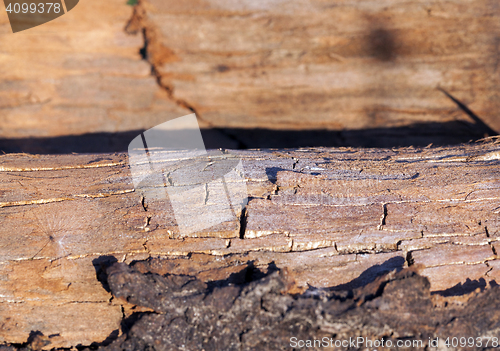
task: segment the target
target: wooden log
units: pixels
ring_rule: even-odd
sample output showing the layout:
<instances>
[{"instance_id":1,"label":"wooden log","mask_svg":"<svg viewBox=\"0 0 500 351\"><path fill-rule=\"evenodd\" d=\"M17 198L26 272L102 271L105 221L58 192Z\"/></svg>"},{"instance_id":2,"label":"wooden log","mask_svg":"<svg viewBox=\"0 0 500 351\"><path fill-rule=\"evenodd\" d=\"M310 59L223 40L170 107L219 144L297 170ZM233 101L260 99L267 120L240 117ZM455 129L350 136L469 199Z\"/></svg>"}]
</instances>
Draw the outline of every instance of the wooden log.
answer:
<instances>
[{"instance_id":1,"label":"wooden log","mask_svg":"<svg viewBox=\"0 0 500 351\"><path fill-rule=\"evenodd\" d=\"M12 35L6 12L0 12L0 36L3 46L0 92L1 123L0 151L40 153L83 153L124 151L137 131L150 128L169 119L197 111L200 125L210 136L204 140L213 148L320 146L394 146L463 143L499 129L498 36L498 8L489 0L474 1L457 0L435 5L423 0L386 2L383 7L376 0L365 1L362 6L353 6L345 2L333 2L270 1L259 7L248 1L235 5L218 1L186 1L181 5L171 1L144 0L140 3L128 28L146 35L126 35L124 29L133 9L121 0L100 1L86 0L67 15L16 36Z\"/></svg>"},{"instance_id":2,"label":"wooden log","mask_svg":"<svg viewBox=\"0 0 500 351\"><path fill-rule=\"evenodd\" d=\"M476 132L495 135L500 126L497 116L500 109L498 65L500 28L500 9L489 0L470 1L458 0L436 3L423 0L381 2L376 0L364 1L362 5L348 2L302 1L269 1L257 4L253 1L232 2L215 0L188 1L141 0L129 27L130 31L144 30L148 58L161 83L172 95L174 99L195 110L198 115L215 126L228 129L248 145L279 146L281 140L278 134L261 133L265 130L340 131L329 139L340 137L343 141L323 140L322 146L373 145L384 147L395 145L413 145L424 142L457 142L471 118L478 122ZM419 132L431 138L419 138L403 126L420 125ZM257 128L255 134L238 129ZM405 134L408 144L400 137ZM307 142L315 143L312 136Z\"/></svg>"},{"instance_id":3,"label":"wooden log","mask_svg":"<svg viewBox=\"0 0 500 351\"><path fill-rule=\"evenodd\" d=\"M444 294L500 280L500 261L497 254L500 231L500 149L498 143L490 142L439 148L368 149L328 148L230 151L242 160L244 178L249 198L246 208L233 218L193 233L181 233L171 203L165 198L144 198L134 189L126 154L40 156L24 154L8 154L0 157L0 342L24 343L33 330L52 336L50 348L90 344L120 333L120 321L134 309L122 301L115 301L100 279L102 265L112 261L129 262L155 257L168 258L166 268L170 273L195 275L205 281L223 279L247 266L248 262L264 270L271 264L288 269L296 281L294 291L301 292L309 286L320 287L354 288L362 286L381 273L412 265L418 266L431 283L431 291ZM203 204L220 203L224 198L209 190Z\"/></svg>"}]
</instances>

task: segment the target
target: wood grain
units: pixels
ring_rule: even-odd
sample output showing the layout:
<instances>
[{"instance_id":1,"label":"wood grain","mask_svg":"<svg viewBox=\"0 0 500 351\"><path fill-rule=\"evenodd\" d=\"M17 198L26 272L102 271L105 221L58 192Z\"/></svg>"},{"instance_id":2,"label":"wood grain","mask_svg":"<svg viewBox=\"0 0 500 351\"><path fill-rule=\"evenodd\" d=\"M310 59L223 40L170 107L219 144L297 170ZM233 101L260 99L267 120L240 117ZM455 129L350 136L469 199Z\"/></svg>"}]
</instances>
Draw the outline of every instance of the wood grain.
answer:
<instances>
[{"instance_id":1,"label":"wood grain","mask_svg":"<svg viewBox=\"0 0 500 351\"><path fill-rule=\"evenodd\" d=\"M360 130L370 128L396 128L420 123L472 121L459 106L460 102L494 129L500 129L498 114L500 107L498 72L499 61L500 7L490 0L471 1L458 0L436 3L424 0L402 1L383 1L371 0L356 4L346 1L268 1L257 4L253 1L192 0L182 2L158 0L141 0L128 30L144 30L149 60L153 66L162 86L169 90L175 99L192 108L204 119L216 126L227 128L254 128L278 130ZM367 141L344 132L345 143L362 143ZM244 142L251 143L250 137L261 137L256 133L246 136Z\"/></svg>"},{"instance_id":2,"label":"wood grain","mask_svg":"<svg viewBox=\"0 0 500 351\"><path fill-rule=\"evenodd\" d=\"M245 267L248 262L265 270L270 264L289 269L296 281L296 292L302 291L308 287L358 287L372 280L379 273L414 264L431 280L431 291L446 293L449 289L463 286L467 281L488 283L499 280L498 241L500 237L500 160L498 143L490 142L443 148L366 149L328 148L230 151L242 160L249 201L244 211L233 219L188 235L179 234L175 216L167 199L145 199L134 190L126 154L40 156L24 154L0 155L0 302L1 314L0 341L22 343L34 329L53 336L51 347L101 342L113 333L119 333L123 302L115 301L98 278L100 265L109 260L130 262L155 257L169 259L169 271L178 274L194 274L205 280L223 279ZM219 195L212 194L214 200L223 201ZM95 323L97 313L101 322Z\"/></svg>"}]
</instances>

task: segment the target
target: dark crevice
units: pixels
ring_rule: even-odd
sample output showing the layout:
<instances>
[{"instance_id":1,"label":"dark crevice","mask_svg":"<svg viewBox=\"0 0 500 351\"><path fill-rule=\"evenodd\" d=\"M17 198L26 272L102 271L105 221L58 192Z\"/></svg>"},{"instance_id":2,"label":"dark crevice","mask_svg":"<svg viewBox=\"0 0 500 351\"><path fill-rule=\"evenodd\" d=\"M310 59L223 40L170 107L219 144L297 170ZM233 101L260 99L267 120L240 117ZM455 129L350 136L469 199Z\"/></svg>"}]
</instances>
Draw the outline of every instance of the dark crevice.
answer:
<instances>
[{"instance_id":1,"label":"dark crevice","mask_svg":"<svg viewBox=\"0 0 500 351\"><path fill-rule=\"evenodd\" d=\"M275 185L277 186L276 181L277 183L277 176L278 172L282 171L286 171L286 169L279 167L269 167L265 168L266 175L269 181Z\"/></svg>"},{"instance_id":2,"label":"dark crevice","mask_svg":"<svg viewBox=\"0 0 500 351\"><path fill-rule=\"evenodd\" d=\"M145 32L145 28L144 30L143 28L142 33L144 40L144 44L142 48L140 48L139 53L141 57L141 59L148 61L147 44L147 42Z\"/></svg>"},{"instance_id":3,"label":"dark crevice","mask_svg":"<svg viewBox=\"0 0 500 351\"><path fill-rule=\"evenodd\" d=\"M400 247L402 243L402 240L398 240L400 241L397 241L396 246L396 251L400 251Z\"/></svg>"},{"instance_id":4,"label":"dark crevice","mask_svg":"<svg viewBox=\"0 0 500 351\"><path fill-rule=\"evenodd\" d=\"M408 252L407 253L406 258L407 266L410 267L414 264L414 260L412 256L412 252L410 251Z\"/></svg>"},{"instance_id":5,"label":"dark crevice","mask_svg":"<svg viewBox=\"0 0 500 351\"><path fill-rule=\"evenodd\" d=\"M382 230L382 227L386 225L386 219L388 214L387 209L387 204L383 204L383 214L381 218L381 222L378 228L380 230Z\"/></svg>"},{"instance_id":6,"label":"dark crevice","mask_svg":"<svg viewBox=\"0 0 500 351\"><path fill-rule=\"evenodd\" d=\"M144 211L148 211L147 209L148 207L145 202L145 197L143 196L141 196L141 205L144 210Z\"/></svg>"},{"instance_id":7,"label":"dark crevice","mask_svg":"<svg viewBox=\"0 0 500 351\"><path fill-rule=\"evenodd\" d=\"M497 253L495 248L493 244L489 240L489 245L494 255L497 256ZM487 238L490 238L490 234L488 230L487 226L484 227L485 230L485 234Z\"/></svg>"},{"instance_id":8,"label":"dark crevice","mask_svg":"<svg viewBox=\"0 0 500 351\"><path fill-rule=\"evenodd\" d=\"M109 255L110 256L101 256L93 260L92 263L96 272L96 278L107 292L111 292L107 282L108 280L107 272L107 268L119 261L113 256Z\"/></svg>"},{"instance_id":9,"label":"dark crevice","mask_svg":"<svg viewBox=\"0 0 500 351\"><path fill-rule=\"evenodd\" d=\"M242 209L240 217L240 228L239 237L240 239L244 239L245 238L245 234L247 221L247 208L246 206Z\"/></svg>"}]
</instances>

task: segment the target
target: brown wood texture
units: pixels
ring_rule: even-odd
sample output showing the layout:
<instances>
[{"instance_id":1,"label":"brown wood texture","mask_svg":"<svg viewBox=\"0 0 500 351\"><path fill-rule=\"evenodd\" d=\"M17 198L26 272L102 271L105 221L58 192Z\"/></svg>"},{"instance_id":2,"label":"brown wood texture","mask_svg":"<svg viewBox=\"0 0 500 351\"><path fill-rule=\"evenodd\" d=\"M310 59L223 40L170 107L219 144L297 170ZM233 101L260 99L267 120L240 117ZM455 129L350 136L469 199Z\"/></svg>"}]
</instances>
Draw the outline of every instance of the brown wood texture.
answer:
<instances>
[{"instance_id":1,"label":"brown wood texture","mask_svg":"<svg viewBox=\"0 0 500 351\"><path fill-rule=\"evenodd\" d=\"M120 321L134 309L122 301L116 301L97 278L100 263L110 259L127 262L155 257L169 259L169 273L193 274L206 281L224 279L250 263L265 270L270 264L289 269L296 282L295 291L303 291L309 286L346 288L363 286L380 273L416 264L431 283L431 291L447 295L462 287L484 287L500 279L500 261L498 255L500 232L500 148L498 143L490 142L443 148L364 149L342 148L325 148L230 151L242 160L249 201L241 216L190 235L180 235L172 208L166 199L145 200L134 190L126 154L40 156L24 154L0 155L0 342L26 342L30 331L40 331L45 335L53 335L51 347L85 345L103 340L120 332ZM207 203L216 203L221 200L216 193L208 192Z\"/></svg>"},{"instance_id":2,"label":"brown wood texture","mask_svg":"<svg viewBox=\"0 0 500 351\"><path fill-rule=\"evenodd\" d=\"M13 34L5 11L0 11L0 39L2 43L0 62L0 139L8 140L0 144L0 149L9 152L53 153L78 151L83 152L101 152L127 149L120 146L134 137L127 134L132 131L150 128L169 119L185 115L191 112L173 102L165 91L158 86L148 63L141 58L140 49L144 45L142 37L125 34L124 28L134 9L121 0L99 1L98 0L80 1L74 10L57 19L36 28ZM90 141L86 139L77 143L68 138L56 142L50 138L86 135L94 133L104 133ZM112 137L105 133L115 133ZM100 141L107 136L106 142Z\"/></svg>"},{"instance_id":3,"label":"brown wood texture","mask_svg":"<svg viewBox=\"0 0 500 351\"><path fill-rule=\"evenodd\" d=\"M500 7L493 0L435 2L424 0L402 1L385 1L371 0L359 2L341 1L272 1L264 2L246 1L196 0L188 1L140 0L129 30L144 29L148 57L163 87L170 91L175 100L193 108L200 117L216 126L229 128L357 130L371 128L396 128L406 125L437 122L470 121L453 100L453 96L466 105L494 129L500 129L498 114L500 105L498 73L500 40ZM354 135L346 134L347 142L356 142Z\"/></svg>"},{"instance_id":4,"label":"brown wood texture","mask_svg":"<svg viewBox=\"0 0 500 351\"><path fill-rule=\"evenodd\" d=\"M495 130L500 130L498 64L500 28L498 4L494 0L430 2L426 0L400 1L363 1L357 5L346 1L270 1L266 2L184 1L142 0L135 10L123 0L88 0L80 2L74 11L41 26L13 35L5 11L0 11L0 150L8 152L53 153L124 151L135 132L196 111L199 117L200 127L212 131L212 148L324 146L361 146L384 147L460 143L494 134L482 122ZM469 117L458 101L483 121L478 123ZM132 16L128 32L136 31L137 35L127 35L124 29Z\"/></svg>"}]
</instances>

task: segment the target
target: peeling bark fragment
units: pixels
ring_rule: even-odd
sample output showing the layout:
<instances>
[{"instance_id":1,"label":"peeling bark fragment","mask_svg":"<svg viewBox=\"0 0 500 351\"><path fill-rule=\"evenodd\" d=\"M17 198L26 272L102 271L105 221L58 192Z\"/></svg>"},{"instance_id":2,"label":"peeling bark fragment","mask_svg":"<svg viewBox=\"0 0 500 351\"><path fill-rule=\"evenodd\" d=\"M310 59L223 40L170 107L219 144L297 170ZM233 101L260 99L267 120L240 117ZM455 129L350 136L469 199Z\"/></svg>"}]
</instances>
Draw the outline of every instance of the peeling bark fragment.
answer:
<instances>
[{"instance_id":1,"label":"peeling bark fragment","mask_svg":"<svg viewBox=\"0 0 500 351\"><path fill-rule=\"evenodd\" d=\"M142 273L133 267L117 263L108 269L108 282L114 296L122 298L136 305L152 308L155 312L142 315L127 333L106 347L100 347L100 351L131 350L240 350L288 350L292 348L291 338L298 340L327 339L332 341L360 337L373 340L382 338L393 341L410 339L423 341L422 348L428 346L429 338L464 337L484 337L494 335L500 327L500 287L496 286L473 295L465 306L434 307L431 297L429 280L411 269L393 271L358 289L337 291L327 288L319 289L310 287L304 294L292 295L287 292L294 281L286 270L275 270L265 276L256 271L248 281L236 283L230 279L208 283L203 283L195 277L171 274L160 275L148 272Z\"/></svg>"}]
</instances>

